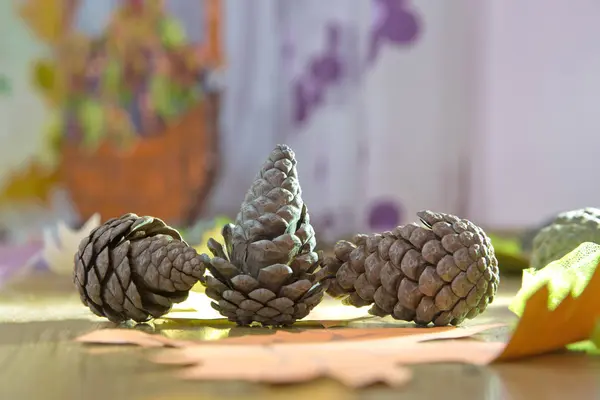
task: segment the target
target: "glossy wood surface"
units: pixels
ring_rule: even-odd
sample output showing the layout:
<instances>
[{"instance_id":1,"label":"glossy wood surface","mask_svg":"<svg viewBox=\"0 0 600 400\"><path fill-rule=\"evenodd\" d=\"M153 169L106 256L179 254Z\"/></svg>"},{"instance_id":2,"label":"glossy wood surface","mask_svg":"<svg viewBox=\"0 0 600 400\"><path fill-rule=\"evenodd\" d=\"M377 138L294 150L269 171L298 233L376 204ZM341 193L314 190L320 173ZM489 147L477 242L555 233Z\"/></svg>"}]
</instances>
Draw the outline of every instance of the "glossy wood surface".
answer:
<instances>
[{"instance_id":1,"label":"glossy wood surface","mask_svg":"<svg viewBox=\"0 0 600 400\"><path fill-rule=\"evenodd\" d=\"M186 382L172 378L172 368L150 364L145 358L152 350L125 346L115 347L91 347L73 343L72 338L91 330L113 325L93 316L82 306L71 288L68 278L59 279L46 276L41 276L2 290L0 297L0 400L56 399L97 400L136 399L167 400L208 399L213 398L236 399L306 398L311 400L324 399L467 399L490 400L503 399L548 400L569 398L574 400L600 399L600 359L575 353L551 355L517 363L486 367L463 365L425 365L414 367L415 377L407 386L394 389L378 386L358 391L350 390L333 381L324 379L310 383L277 387L237 382ZM221 321L202 321L179 323L159 323L145 328L168 336L212 340L227 336L266 333L260 328L238 328ZM518 279L504 279L496 302L486 313L470 323L514 322L514 318L506 307L511 296L518 289ZM482 338L492 340L507 339L508 328L486 333ZM388 319L370 324L378 326L398 323Z\"/></svg>"}]
</instances>

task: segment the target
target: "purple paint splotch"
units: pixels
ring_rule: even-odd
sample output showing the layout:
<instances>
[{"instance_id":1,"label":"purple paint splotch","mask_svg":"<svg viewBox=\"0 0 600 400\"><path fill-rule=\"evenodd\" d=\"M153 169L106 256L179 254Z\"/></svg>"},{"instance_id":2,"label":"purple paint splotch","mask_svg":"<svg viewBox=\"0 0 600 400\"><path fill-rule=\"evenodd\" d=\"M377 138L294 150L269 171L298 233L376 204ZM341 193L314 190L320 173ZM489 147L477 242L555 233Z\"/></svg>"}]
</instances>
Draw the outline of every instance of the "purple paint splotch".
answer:
<instances>
[{"instance_id":1,"label":"purple paint splotch","mask_svg":"<svg viewBox=\"0 0 600 400\"><path fill-rule=\"evenodd\" d=\"M395 45L402 45L411 44L416 41L420 30L420 24L418 19L414 12L406 8L406 0L373 0L375 8L375 19L370 36L370 44L368 56L369 63L374 62L379 54L381 47L385 42L389 42Z\"/></svg>"},{"instance_id":2,"label":"purple paint splotch","mask_svg":"<svg viewBox=\"0 0 600 400\"><path fill-rule=\"evenodd\" d=\"M372 204L369 209L368 220L369 228L376 232L380 232L392 230L400 224L402 219L402 206L397 201L387 200L380 200Z\"/></svg>"},{"instance_id":3,"label":"purple paint splotch","mask_svg":"<svg viewBox=\"0 0 600 400\"><path fill-rule=\"evenodd\" d=\"M347 35L347 26L342 26L332 21L325 25L325 43L324 50L310 58L305 72L292 82L293 124L300 125L306 123L317 108L323 104L324 95L331 86L342 84L343 79L347 78L349 67L340 50L343 35ZM398 46L402 46L415 43L421 30L421 23L415 12L407 6L407 0L373 0L375 17L370 33L369 46L367 57L368 64L372 64L377 58L383 44L388 43ZM291 35L287 31L282 49L282 56L285 66L290 63L295 51Z\"/></svg>"},{"instance_id":4,"label":"purple paint splotch","mask_svg":"<svg viewBox=\"0 0 600 400\"><path fill-rule=\"evenodd\" d=\"M322 104L323 98L327 88L340 82L344 75L344 67L342 58L339 53L341 29L336 23L331 22L327 24L325 30L326 34L325 47L323 52L310 58L307 67L306 72L297 79L293 84L293 89L292 91L294 108L293 117L295 124L302 124L306 122L317 107Z\"/></svg>"},{"instance_id":5,"label":"purple paint splotch","mask_svg":"<svg viewBox=\"0 0 600 400\"><path fill-rule=\"evenodd\" d=\"M314 58L311 63L310 67L310 76L312 76L314 80L324 85L337 83L343 74L343 66L338 51L340 44L340 27L332 23L326 27L326 43L325 52L321 55Z\"/></svg>"}]
</instances>

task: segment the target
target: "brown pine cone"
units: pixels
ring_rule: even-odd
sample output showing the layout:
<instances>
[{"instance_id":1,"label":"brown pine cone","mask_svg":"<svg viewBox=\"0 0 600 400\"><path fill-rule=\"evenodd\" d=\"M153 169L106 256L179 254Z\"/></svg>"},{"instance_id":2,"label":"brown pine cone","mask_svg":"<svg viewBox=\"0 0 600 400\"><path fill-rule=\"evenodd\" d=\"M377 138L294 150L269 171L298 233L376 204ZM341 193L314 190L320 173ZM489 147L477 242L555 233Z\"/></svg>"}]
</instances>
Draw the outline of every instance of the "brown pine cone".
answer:
<instances>
[{"instance_id":1,"label":"brown pine cone","mask_svg":"<svg viewBox=\"0 0 600 400\"><path fill-rule=\"evenodd\" d=\"M141 217L130 213L116 219L109 220L91 232L89 236L82 240L74 258L75 264L73 279L82 301L94 313L117 323L129 320L145 322L153 318L157 318L169 312L173 304L184 301L193 285L204 277L204 266L195 250L184 241L178 232L159 219L147 216Z\"/></svg>"},{"instance_id":2,"label":"brown pine cone","mask_svg":"<svg viewBox=\"0 0 600 400\"><path fill-rule=\"evenodd\" d=\"M493 300L499 283L498 265L491 242L482 229L470 222L452 215L424 211L417 213L425 227L413 223L398 227L392 232L369 235L357 235L353 241L340 241L334 246L335 257L327 257L324 262L325 269L336 277L329 286L328 293L334 297L343 298L345 304L360 307L373 304L369 313L379 316L391 315L395 319L415 322L420 325L458 325L466 318L473 318L484 311Z\"/></svg>"},{"instance_id":3,"label":"brown pine cone","mask_svg":"<svg viewBox=\"0 0 600 400\"><path fill-rule=\"evenodd\" d=\"M264 164L247 194L234 224L227 224L222 231L225 247L211 238L207 244L214 256L202 255L207 269L212 275L205 278L206 294L214 300L213 307L230 320L240 325L248 325L254 321L264 325L279 326L292 324L297 320L305 317L322 299L326 286L317 281L313 272L319 267L319 256L314 250L316 242L306 207L301 197L301 191L297 175L295 155L287 145L277 145Z\"/></svg>"}]
</instances>

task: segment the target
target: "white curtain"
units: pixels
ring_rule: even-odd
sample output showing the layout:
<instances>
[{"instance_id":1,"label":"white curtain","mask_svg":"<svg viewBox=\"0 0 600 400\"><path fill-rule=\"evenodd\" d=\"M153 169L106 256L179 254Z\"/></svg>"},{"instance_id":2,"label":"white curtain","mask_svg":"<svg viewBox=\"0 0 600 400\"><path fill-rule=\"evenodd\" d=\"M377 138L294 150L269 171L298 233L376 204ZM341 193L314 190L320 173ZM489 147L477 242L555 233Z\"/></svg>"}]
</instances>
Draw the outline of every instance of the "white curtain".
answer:
<instances>
[{"instance_id":1,"label":"white curtain","mask_svg":"<svg viewBox=\"0 0 600 400\"><path fill-rule=\"evenodd\" d=\"M350 8L347 0L318 1L268 0L243 2L229 0L225 15L228 65L223 121L223 150L226 166L213 199L213 211L235 212L261 162L276 143L287 143L296 151L303 196L322 238L328 240L359 231L380 231L417 219L415 212L424 208L448 212L462 212L467 201L460 196L467 191L461 177L468 176L468 161L465 157L468 132L468 69L463 68L470 50L462 41L465 19L461 14L462 2L452 4L398 0L355 1ZM385 18L391 18L392 30L386 32L391 39L372 40ZM297 96L299 81L311 95ZM374 58L373 43L380 45ZM380 9L385 6L394 8L386 13Z\"/></svg>"}]
</instances>

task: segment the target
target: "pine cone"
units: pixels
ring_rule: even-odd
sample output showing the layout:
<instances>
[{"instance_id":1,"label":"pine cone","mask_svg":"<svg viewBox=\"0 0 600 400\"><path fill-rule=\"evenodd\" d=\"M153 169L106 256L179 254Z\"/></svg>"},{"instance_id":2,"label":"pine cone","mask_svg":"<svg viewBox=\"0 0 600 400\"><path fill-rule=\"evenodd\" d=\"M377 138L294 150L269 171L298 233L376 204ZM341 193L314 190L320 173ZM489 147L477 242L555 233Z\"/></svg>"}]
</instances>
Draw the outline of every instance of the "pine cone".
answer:
<instances>
[{"instance_id":1,"label":"pine cone","mask_svg":"<svg viewBox=\"0 0 600 400\"><path fill-rule=\"evenodd\" d=\"M250 325L253 321L266 325L276 326L289 325L306 316L322 299L327 284L316 281L314 272L319 266L319 256L314 250L316 241L307 210L302 198L297 173L294 152L287 145L278 145L263 165L247 194L234 224L226 224L222 231L225 247L213 239L208 240L208 246L214 257L202 254L207 270L213 275L205 277L206 294L215 301L212 306L231 321L241 325Z\"/></svg>"},{"instance_id":2,"label":"pine cone","mask_svg":"<svg viewBox=\"0 0 600 400\"><path fill-rule=\"evenodd\" d=\"M499 282L498 265L491 242L482 229L469 222L452 215L422 211L418 215L426 227L413 223L398 227L392 232L369 235L357 235L353 241L339 241L334 248L335 257L327 257L324 261L325 270L335 275L335 281L329 285L328 293L334 297L343 298L344 303L358 307L372 305L369 313L379 316L391 315L395 319L415 322L420 325L458 325L466 318L473 318L485 310L488 304L492 302Z\"/></svg>"},{"instance_id":3,"label":"pine cone","mask_svg":"<svg viewBox=\"0 0 600 400\"><path fill-rule=\"evenodd\" d=\"M151 217L140 217L130 213L119 218L109 220L91 232L89 236L82 240L74 257L75 265L73 280L79 292L82 302L96 314L117 323L129 320L145 322L153 318L157 318L169 312L173 304L184 301L193 285L204 277L204 266L195 250L182 240L180 234L159 219Z\"/></svg>"},{"instance_id":4,"label":"pine cone","mask_svg":"<svg viewBox=\"0 0 600 400\"><path fill-rule=\"evenodd\" d=\"M530 266L535 269L541 269L553 261L558 260L585 242L589 242L600 243L600 209L589 207L561 213L556 216L551 223L540 230L534 237L531 258Z\"/></svg>"}]
</instances>

